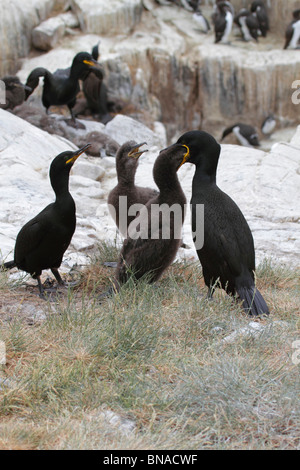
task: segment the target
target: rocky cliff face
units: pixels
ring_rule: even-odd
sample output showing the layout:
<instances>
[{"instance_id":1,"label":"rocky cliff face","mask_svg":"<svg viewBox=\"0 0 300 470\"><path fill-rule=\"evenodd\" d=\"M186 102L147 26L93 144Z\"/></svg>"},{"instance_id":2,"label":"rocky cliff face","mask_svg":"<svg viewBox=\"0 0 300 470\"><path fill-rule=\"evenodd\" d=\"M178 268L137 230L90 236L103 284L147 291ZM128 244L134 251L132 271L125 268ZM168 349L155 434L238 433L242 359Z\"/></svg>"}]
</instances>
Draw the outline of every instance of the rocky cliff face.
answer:
<instances>
[{"instance_id":1,"label":"rocky cliff face","mask_svg":"<svg viewBox=\"0 0 300 470\"><path fill-rule=\"evenodd\" d=\"M99 124L99 129L120 144L126 139L134 137L153 146L141 163L136 180L142 185L149 185L153 163L160 149L166 145L165 138L159 140L161 128L156 121L163 121L170 141L187 129L203 127L219 138L221 129L239 119L259 127L265 113L274 112L282 125L299 123L299 105L292 101L293 82L300 78L300 62L299 51L283 51L283 36L276 25L281 12L291 13L296 2L287 2L291 11L279 0L271 15L278 15L272 24L272 31L266 40L261 39L258 44L241 42L238 31L233 31L230 45L215 45L213 33L202 35L193 22L190 12L174 7L159 7L152 0L146 1L152 8L142 11L142 2L137 0L104 1L72 0L72 6L82 27L74 30L72 35L62 37L54 49L42 54L35 52L23 60L18 76L24 82L33 68L43 66L52 71L69 66L76 52L91 49L100 38L100 60L105 70L105 79L110 97L123 102L125 112L147 122L152 129L141 130L137 122L124 123L125 116L118 116L105 126L91 121L85 122L88 131L91 124ZM299 190L299 132L292 142L278 145L268 152L223 144L218 180L221 187L236 200L245 214L254 233L259 258L275 254L291 263L299 246L298 224L299 209L296 203ZM2 205L0 220L2 257L6 257L12 249L16 234L21 224L44 203L54 196L47 183L49 164L54 155L73 145L60 137L51 136L6 112L0 111L0 162ZM87 250L99 239L114 239L116 230L107 210L106 197L116 180L114 159L106 157L96 162L84 157L74 170L71 184L78 206L78 228L72 244L72 251ZM64 2L52 0L30 0L22 5L20 0L12 0L9 8L0 0L1 75L14 71L19 57L28 55L32 28L47 18L55 7L59 13L63 10ZM179 173L189 201L193 167L186 165ZM41 87L30 96L30 102L40 104ZM187 214L184 234L191 246L189 218ZM212 7L206 5L205 10L208 18ZM244 6L242 2L235 1L235 7ZM90 174L99 175L91 182ZM77 129L73 132L79 135L81 131Z\"/></svg>"},{"instance_id":2,"label":"rocky cliff face","mask_svg":"<svg viewBox=\"0 0 300 470\"><path fill-rule=\"evenodd\" d=\"M78 17L82 31L103 35L128 34L137 26L141 19L144 1L140 0L100 0L96 2L92 0L25 0L11 0L8 5L6 0L0 0L0 37L1 41L0 60L0 76L15 72L18 67L18 58L26 56L29 52L32 42L31 34L34 27L50 16L54 16L57 11L61 11L69 5ZM299 2L295 0L278 0L274 1L265 0L268 10L272 32L284 36L285 29L292 17L292 11L299 7ZM176 12L177 17L184 16L186 12L175 7L159 7L150 0L146 4L151 6L152 14L158 8L162 10L173 8ZM251 3L244 0L230 0L237 11Z\"/></svg>"},{"instance_id":3,"label":"rocky cliff face","mask_svg":"<svg viewBox=\"0 0 300 470\"><path fill-rule=\"evenodd\" d=\"M71 8L77 15L79 19L81 28L83 32L94 33L104 35L127 34L139 23L143 9L142 2L139 0L115 0L105 1L101 0L96 2L93 0L71 0Z\"/></svg>"},{"instance_id":4,"label":"rocky cliff face","mask_svg":"<svg viewBox=\"0 0 300 470\"><path fill-rule=\"evenodd\" d=\"M282 123L299 122L299 107L292 102L292 84L296 77L300 76L300 62L297 57L298 52L290 52L286 55L277 50L271 51L250 51L246 53L242 51L236 51L232 56L232 50L226 45L221 54L216 54L215 47L199 47L199 99L202 104L203 124L211 130L217 123L221 125L230 118L236 121L247 121L258 127L265 117L271 112L275 114Z\"/></svg>"},{"instance_id":5,"label":"rocky cliff face","mask_svg":"<svg viewBox=\"0 0 300 470\"><path fill-rule=\"evenodd\" d=\"M243 212L252 230L256 248L257 264L265 257L274 257L276 261L288 263L292 265L299 264L295 253L299 252L300 245L299 230L299 172L300 128L291 142L278 144L269 152L232 145L223 144L217 175L218 185L235 200ZM47 133L6 111L0 109L0 195L1 199L0 216L0 261L11 259L16 236L21 226L53 200L54 195L49 180L48 172L51 161L58 153L75 148L72 143L61 137ZM115 240L121 244L123 239L117 232L116 227L107 207L107 197L109 192L117 183L115 159L111 157L97 158L82 155L72 169L70 180L70 189L76 203L77 227L71 244L64 258L63 269L69 269L75 262L79 264L88 262L86 258L99 240ZM119 145L133 137L139 142L147 141L148 152L141 157L136 177L137 185L156 188L152 175L153 165L160 150L166 146L165 138L129 117L118 115L106 125L89 121L79 121L87 126L85 130L76 130L76 134L82 134L83 142L87 142L87 135L92 129L118 140ZM179 249L178 258L197 259L193 244L190 223L189 204L183 229L183 239L190 249ZM179 170L178 175L188 201L190 200L192 179L195 171L193 165L186 164Z\"/></svg>"},{"instance_id":6,"label":"rocky cliff face","mask_svg":"<svg viewBox=\"0 0 300 470\"><path fill-rule=\"evenodd\" d=\"M91 0L72 0L71 5L82 28L75 30L71 36L62 38L50 53L25 60L18 74L23 81L34 67L45 66L50 70L70 65L73 55L81 50L88 50L101 38L100 59L106 71L106 80L110 98L122 100L126 110L134 110L133 115L145 119L149 124L155 120L160 120L166 125L169 139L186 129L202 127L218 135L224 126L243 120L258 127L268 113L274 113L282 126L299 124L299 107L292 100L292 84L300 75L299 51L283 51L284 30L297 3L277 0L269 11L271 22L271 32L266 39L260 38L258 43L246 43L241 41L239 31L235 28L231 35L231 45L214 44L214 34L203 35L193 21L191 13L177 7L159 7L153 0L146 3L152 7L148 10L144 9L142 0L115 0L111 2L100 0L96 3ZM13 15L9 15L0 0L0 8L5 12L0 21L10 23L9 16L20 22L6 33L14 36L12 40L4 42L1 65L2 73L13 70L16 64L14 57L27 54L30 42L29 33L30 28L38 19L43 19L56 4L55 0L32 0L17 14L16 4L20 0L12 0ZM237 10L246 4L243 0L237 0L232 2ZM208 19L212 11L212 6L202 8ZM25 22L25 14L29 15L29 20ZM95 34L84 35L82 31ZM19 34L26 39L21 42Z\"/></svg>"},{"instance_id":7,"label":"rocky cliff face","mask_svg":"<svg viewBox=\"0 0 300 470\"><path fill-rule=\"evenodd\" d=\"M277 30L278 34L284 35L285 29L288 23L290 23L292 19L292 11L299 8L299 1L295 0L265 0L264 2L267 8L271 29L274 33ZM248 8L252 1L244 0L230 0L235 9L238 10L242 8Z\"/></svg>"},{"instance_id":8,"label":"rocky cliff face","mask_svg":"<svg viewBox=\"0 0 300 470\"><path fill-rule=\"evenodd\" d=\"M8 3L4 0L0 0L0 40L1 44L0 55L0 76L16 72L19 67L18 59L25 56L29 53L31 46L31 35L33 28L37 25L51 13L56 4L55 0L27 0L26 2L19 0L12 0Z\"/></svg>"}]
</instances>

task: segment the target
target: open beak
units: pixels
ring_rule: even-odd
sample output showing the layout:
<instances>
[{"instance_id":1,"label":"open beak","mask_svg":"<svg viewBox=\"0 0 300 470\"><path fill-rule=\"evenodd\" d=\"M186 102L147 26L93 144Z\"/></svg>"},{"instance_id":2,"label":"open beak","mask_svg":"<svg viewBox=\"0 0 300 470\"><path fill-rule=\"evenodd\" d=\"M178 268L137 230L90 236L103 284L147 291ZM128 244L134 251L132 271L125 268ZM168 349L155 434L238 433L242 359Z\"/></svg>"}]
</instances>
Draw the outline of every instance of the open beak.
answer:
<instances>
[{"instance_id":1,"label":"open beak","mask_svg":"<svg viewBox=\"0 0 300 470\"><path fill-rule=\"evenodd\" d=\"M83 154L91 145L92 144L88 144L86 145L77 151L74 152L72 157L68 160L67 159L66 164L72 163L73 164L81 154Z\"/></svg>"},{"instance_id":2,"label":"open beak","mask_svg":"<svg viewBox=\"0 0 300 470\"><path fill-rule=\"evenodd\" d=\"M147 149L143 150L139 150L141 149L139 148L147 143L145 142L138 144L132 148L128 154L128 156L133 158L138 159L143 153L148 151Z\"/></svg>"},{"instance_id":3,"label":"open beak","mask_svg":"<svg viewBox=\"0 0 300 470\"><path fill-rule=\"evenodd\" d=\"M184 144L182 144L182 147L185 147L187 150L183 157L183 159L179 166L177 170L185 163L186 163L189 158L190 158L190 154L189 147Z\"/></svg>"}]
</instances>

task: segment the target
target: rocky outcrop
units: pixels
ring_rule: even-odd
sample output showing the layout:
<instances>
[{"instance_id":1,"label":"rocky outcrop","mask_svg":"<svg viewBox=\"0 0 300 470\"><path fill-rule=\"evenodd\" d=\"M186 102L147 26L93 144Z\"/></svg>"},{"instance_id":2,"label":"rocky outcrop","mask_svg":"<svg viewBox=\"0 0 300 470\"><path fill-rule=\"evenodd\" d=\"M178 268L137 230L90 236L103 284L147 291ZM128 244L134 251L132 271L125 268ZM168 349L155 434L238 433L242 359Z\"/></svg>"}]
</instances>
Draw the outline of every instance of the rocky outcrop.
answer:
<instances>
[{"instance_id":1,"label":"rocky outcrop","mask_svg":"<svg viewBox=\"0 0 300 470\"><path fill-rule=\"evenodd\" d=\"M21 0L11 0L8 9L6 0L0 0L0 39L2 45L0 59L0 76L16 72L18 65L18 59L27 55L32 45L44 50L49 50L61 36L62 32L61 18L55 18L55 14L70 5L78 23L83 32L109 36L117 35L122 36L131 33L141 21L143 12L160 18L160 10L164 14L173 11L177 21L187 15L191 17L191 13L183 9L179 10L177 6L160 7L152 0L146 1L150 8L144 9L144 2L140 0L114 0L109 2L105 0L99 0L95 2L91 0L29 0L25 2ZM274 2L265 0L268 10L272 32L282 36L282 45L283 47L285 28L292 18L292 11L300 6L296 0L278 0ZM241 8L247 6L245 0L231 0L237 12ZM50 22L42 24L48 17ZM32 31L37 28L33 33L33 38L31 37ZM188 29L184 32L189 34Z\"/></svg>"},{"instance_id":2,"label":"rocky outcrop","mask_svg":"<svg viewBox=\"0 0 300 470\"><path fill-rule=\"evenodd\" d=\"M77 16L71 12L67 12L48 19L44 21L34 28L32 34L32 43L33 47L39 50L47 51L55 47L57 44L69 30L75 28L79 27L79 22Z\"/></svg>"},{"instance_id":3,"label":"rocky outcrop","mask_svg":"<svg viewBox=\"0 0 300 470\"><path fill-rule=\"evenodd\" d=\"M62 19L58 16L49 19L43 22L33 30L32 35L32 45L37 49L45 51L52 49L65 34L65 24Z\"/></svg>"},{"instance_id":4,"label":"rocky outcrop","mask_svg":"<svg viewBox=\"0 0 300 470\"><path fill-rule=\"evenodd\" d=\"M213 32L207 35L202 34L193 26L192 15L182 8L178 17L178 7L160 7L152 1L152 11L141 10L142 1L133 0L108 2L103 0L96 3L89 0L73 0L72 6L80 21L82 29L97 31L97 35L75 35L61 40L54 50L25 62L18 74L21 80L25 81L30 71L37 66L45 66L52 71L69 66L75 54L81 50L89 50L97 42L101 31L100 59L105 71L105 81L108 91L108 100L112 107L112 112L121 112L152 126L153 121L162 121L166 127L169 140L173 139L177 133L192 128L205 128L219 137L224 127L246 119L248 123L259 127L266 115L274 113L280 126L295 125L299 122L299 107L292 100L293 91L292 84L300 75L299 51L282 51L283 35L271 33L271 37L259 39L259 43L243 43L237 34L233 31L230 45L215 45ZM36 89L29 99L40 103L40 91ZM244 1L235 1L235 8L243 6ZM289 10L282 2L283 13ZM291 10L295 6L293 2L288 4ZM43 22L38 28L48 23L53 19ZM210 12L212 7L204 7ZM51 38L46 40L46 48ZM277 2L273 9L278 10ZM123 35L121 31L130 33Z\"/></svg>"},{"instance_id":5,"label":"rocky outcrop","mask_svg":"<svg viewBox=\"0 0 300 470\"><path fill-rule=\"evenodd\" d=\"M75 125L70 119L58 114L47 115L41 107L29 105L26 102L21 105L14 108L13 114L23 119L42 130L46 131L50 134L66 138L78 147L83 147L87 142L91 143L91 147L85 152L89 155L97 157L101 155L106 155L115 156L119 146L118 142L112 138L109 134L104 132L105 126L100 123L92 121L85 121L85 124L78 119Z\"/></svg>"},{"instance_id":6,"label":"rocky outcrop","mask_svg":"<svg viewBox=\"0 0 300 470\"><path fill-rule=\"evenodd\" d=\"M0 64L0 76L15 73L19 67L19 58L28 55L31 47L31 35L33 28L46 19L56 4L56 0L26 0L26 2L19 0L11 0L8 7L6 0L0 0L0 39L1 43Z\"/></svg>"},{"instance_id":7,"label":"rocky outcrop","mask_svg":"<svg viewBox=\"0 0 300 470\"><path fill-rule=\"evenodd\" d=\"M297 263L295 255L300 250L299 225L299 177L300 128L291 143L279 143L269 152L232 145L222 145L217 178L219 186L234 199L243 212L251 227L254 237L258 263L265 257L275 257L278 261L293 264ZM48 174L50 162L60 152L75 148L72 143L61 137L50 135L8 112L0 109L0 239L1 259L10 259L16 236L21 226L45 206L53 200L53 192L49 182ZM66 270L75 263L86 263L85 253L89 255L99 240L115 240L122 244L122 238L117 232L107 206L107 195L116 184L115 159L110 157L94 158L82 155L73 168L70 179L70 188L77 206L77 227L70 247L64 259L64 266ZM83 143L87 143L87 134L92 128L108 135L118 128L117 138L119 144L128 138L137 137L140 142L148 141L148 151L141 158L136 177L137 185L155 187L152 176L153 164L159 152L166 144L165 139L158 140L158 133L153 134L150 129L124 116L119 116L117 120L106 125L85 121L86 129L76 131L81 135ZM189 206L187 210L183 232L183 239L192 249L180 249L178 257L197 259L193 245L190 223ZM191 195L191 184L195 166L186 164L179 170L178 175L188 201Z\"/></svg>"},{"instance_id":8,"label":"rocky outcrop","mask_svg":"<svg viewBox=\"0 0 300 470\"><path fill-rule=\"evenodd\" d=\"M264 51L249 50L246 54L243 49L232 54L231 46L223 46L222 50L211 46L199 47L199 102L201 106L204 126L211 130L217 126L221 127L225 122L230 124L232 120L237 121L246 121L259 128L263 120L270 112L278 117L279 122L286 124L299 122L299 107L294 104L292 100L293 89L292 84L296 77L300 77L300 61L298 57L298 51L289 51L288 55L278 50Z\"/></svg>"},{"instance_id":9,"label":"rocky outcrop","mask_svg":"<svg viewBox=\"0 0 300 470\"><path fill-rule=\"evenodd\" d=\"M66 29L80 26L84 32L89 32L99 34L127 34L139 23L143 9L142 0L116 0L112 1L100 0L96 2L91 0L25 0L11 0L8 7L6 0L0 0L0 40L1 44L0 61L0 77L9 74L15 73L19 67L19 59L25 57L29 54L31 47L46 51L54 47L63 36ZM63 15L55 16L64 10L70 4L77 21L72 20L70 25L70 18Z\"/></svg>"},{"instance_id":10,"label":"rocky outcrop","mask_svg":"<svg viewBox=\"0 0 300 470\"><path fill-rule=\"evenodd\" d=\"M193 128L204 128L219 137L222 130L235 122L242 121L259 127L265 117L270 113L276 114L279 126L296 125L299 121L299 107L292 100L293 93L292 84L300 75L299 51L285 51L268 43L268 39L258 45L242 43L236 39L231 45L214 45L212 35L200 36L201 44L198 31L190 30L189 36L183 36L176 26L171 26L175 16L174 10L171 9L164 23L148 16L145 20L149 29L145 31L143 23L135 29L135 33L120 41L114 38L101 38L100 59L104 69L109 102L119 103L114 112L120 111L140 120L150 126L153 121L162 121L166 126L169 140L178 132ZM75 53L83 49L90 50L100 37L90 35L69 38L66 48L59 47L45 55L26 62L18 74L21 80L25 81L31 69L47 64L47 68L52 71L70 65ZM183 12L181 22L183 30L190 20L187 12ZM30 100L40 101L39 93L36 89Z\"/></svg>"},{"instance_id":11,"label":"rocky outcrop","mask_svg":"<svg viewBox=\"0 0 300 470\"><path fill-rule=\"evenodd\" d=\"M266 5L270 22L270 28L272 32L276 32L281 35L284 35L286 27L292 20L292 11L299 8L299 0L275 0L277 1L269 0L264 0L264 4ZM230 0L232 4L237 11L242 8L249 7L252 1L238 0Z\"/></svg>"},{"instance_id":12,"label":"rocky outcrop","mask_svg":"<svg viewBox=\"0 0 300 470\"><path fill-rule=\"evenodd\" d=\"M50 184L48 174L51 161L59 153L68 150L72 150L77 147L70 141L62 137L45 132L9 112L0 109L0 196L2 201L0 211L0 260L11 256L17 234L22 225L49 203L53 200L53 191ZM107 202L107 195L110 187L116 183L115 159L107 156L105 151L102 158L96 158L85 155L81 156L72 170L70 181L70 189L76 202L77 210L77 228L65 260L66 264L80 261L81 254L93 248L99 239L112 240L116 238L116 227L108 211ZM155 186L152 179L152 165L159 149L167 145L164 136L159 140L157 135L141 124L125 116L118 116L115 123L111 120L109 128L100 123L96 123L92 121L79 121L84 124L84 129L73 129L73 137L78 139L84 145L89 142L91 131L107 137L103 141L104 145L113 147L115 153L119 143L132 137L138 128L137 138L141 141L148 141L149 154L147 158L151 165L148 169L147 179L151 185ZM116 134L119 142L114 141L110 135ZM155 141L157 148L153 145Z\"/></svg>"},{"instance_id":13,"label":"rocky outcrop","mask_svg":"<svg viewBox=\"0 0 300 470\"><path fill-rule=\"evenodd\" d=\"M126 40L122 45L122 52L111 59L102 54L102 62L106 72L106 81L110 95L114 97L122 95L122 101L133 104L151 115L153 119L162 121L166 125L169 139L173 137L177 130L182 131L192 128L204 128L218 135L224 127L239 121L245 121L259 128L266 116L272 112L277 118L279 126L295 125L299 124L299 107L292 100L293 90L292 84L300 74L299 51L284 51L277 49L257 49L252 46L239 48L230 46L212 44L211 36L203 39L204 44L192 47L185 55L183 43L175 30L168 31L165 36L163 28L159 44L155 43L156 36L152 34L153 47L148 47L132 49L126 47ZM168 46L171 37L178 47L175 52ZM140 70L143 77L142 84L136 80ZM135 97L136 85L139 86L139 102ZM142 44L142 33L140 39Z\"/></svg>"},{"instance_id":14,"label":"rocky outcrop","mask_svg":"<svg viewBox=\"0 0 300 470\"><path fill-rule=\"evenodd\" d=\"M77 15L83 32L93 33L103 35L127 34L139 23L143 9L141 0L113 0L109 1L103 0L99 0L96 2L93 0L71 0L71 5L72 9Z\"/></svg>"}]
</instances>

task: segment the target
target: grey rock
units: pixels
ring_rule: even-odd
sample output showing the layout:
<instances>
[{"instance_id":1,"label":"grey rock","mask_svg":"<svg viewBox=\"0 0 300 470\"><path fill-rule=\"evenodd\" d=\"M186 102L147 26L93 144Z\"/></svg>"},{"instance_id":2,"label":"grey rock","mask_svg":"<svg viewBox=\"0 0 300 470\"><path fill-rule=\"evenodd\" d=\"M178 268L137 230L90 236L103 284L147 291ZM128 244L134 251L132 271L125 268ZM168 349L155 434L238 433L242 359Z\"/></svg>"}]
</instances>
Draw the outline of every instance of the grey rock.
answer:
<instances>
[{"instance_id":1,"label":"grey rock","mask_svg":"<svg viewBox=\"0 0 300 470\"><path fill-rule=\"evenodd\" d=\"M64 35L66 26L61 16L56 16L58 17L53 17L43 22L35 28L33 29L32 36L32 43L35 48L40 50L47 51L55 47L59 41Z\"/></svg>"},{"instance_id":2,"label":"grey rock","mask_svg":"<svg viewBox=\"0 0 300 470\"><path fill-rule=\"evenodd\" d=\"M71 0L72 9L76 14L79 20L82 31L85 32L99 34L103 35L108 34L128 34L130 31L140 20L143 9L141 0L116 0L112 1L100 0L96 2L93 0Z\"/></svg>"}]
</instances>

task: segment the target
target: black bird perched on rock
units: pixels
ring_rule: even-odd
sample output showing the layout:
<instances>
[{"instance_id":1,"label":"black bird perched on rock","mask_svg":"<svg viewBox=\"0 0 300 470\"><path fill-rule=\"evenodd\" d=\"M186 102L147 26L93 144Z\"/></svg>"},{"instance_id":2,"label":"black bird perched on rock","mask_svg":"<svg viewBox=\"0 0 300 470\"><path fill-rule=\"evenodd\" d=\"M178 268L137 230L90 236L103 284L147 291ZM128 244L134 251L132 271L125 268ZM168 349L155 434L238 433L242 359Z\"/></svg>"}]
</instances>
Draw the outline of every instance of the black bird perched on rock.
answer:
<instances>
[{"instance_id":1,"label":"black bird perched on rock","mask_svg":"<svg viewBox=\"0 0 300 470\"><path fill-rule=\"evenodd\" d=\"M286 29L284 49L290 48L293 49L297 49L300 38L300 9L298 9L293 11L293 19Z\"/></svg>"},{"instance_id":2,"label":"black bird perched on rock","mask_svg":"<svg viewBox=\"0 0 300 470\"><path fill-rule=\"evenodd\" d=\"M99 68L98 64L88 52L80 52L74 57L70 71L60 69L52 74L47 69L40 67L33 70L29 75L27 79L26 85L31 88L32 92L26 92L26 100L38 85L40 77L44 77L44 81L42 97L42 101L47 113L50 106L53 105L67 105L70 111L73 121L76 121L72 110L76 102L76 96L80 90L79 83L79 79L83 80L91 69Z\"/></svg>"},{"instance_id":3,"label":"black bird perched on rock","mask_svg":"<svg viewBox=\"0 0 300 470\"><path fill-rule=\"evenodd\" d=\"M263 37L266 37L269 30L269 21L267 11L264 2L260 0L256 0L252 2L250 10L256 17L258 21L259 27L259 29Z\"/></svg>"},{"instance_id":4,"label":"black bird perched on rock","mask_svg":"<svg viewBox=\"0 0 300 470\"><path fill-rule=\"evenodd\" d=\"M174 144L161 151L154 164L153 171L153 178L159 189L159 194L148 201L134 221L128 226L128 236L124 242L121 252L116 272L115 285L116 290L134 273L135 280L147 275L149 284L158 280L174 259L181 242L181 231L184 219L186 199L177 176L177 171L188 154L186 145Z\"/></svg>"},{"instance_id":5,"label":"black bird perched on rock","mask_svg":"<svg viewBox=\"0 0 300 470\"><path fill-rule=\"evenodd\" d=\"M206 17L202 14L202 12L200 8L197 8L197 9L193 15L193 19L197 24L200 29L205 33L209 33L207 32L211 30L210 24Z\"/></svg>"},{"instance_id":6,"label":"black bird perched on rock","mask_svg":"<svg viewBox=\"0 0 300 470\"><path fill-rule=\"evenodd\" d=\"M58 270L61 264L63 256L69 245L75 230L76 222L76 212L75 203L69 191L69 176L71 168L78 157L91 145L89 144L79 150L73 152L69 151L64 152L55 157L51 164L49 173L51 184L56 196L55 202L51 203L32 219L23 226L18 235L16 240L14 254L14 260L3 264L2 269L6 270L15 267L27 272L38 281L40 296L44 298L44 290L40 278L42 271L46 269L50 269L60 285L64 284Z\"/></svg>"},{"instance_id":7,"label":"black bird perched on rock","mask_svg":"<svg viewBox=\"0 0 300 470\"><path fill-rule=\"evenodd\" d=\"M233 132L234 134L237 138L241 145L251 147L255 147L260 145L258 134L256 130L253 126L242 123L237 123L225 129L222 135L221 141L222 140L228 135Z\"/></svg>"},{"instance_id":8,"label":"black bird perched on rock","mask_svg":"<svg viewBox=\"0 0 300 470\"><path fill-rule=\"evenodd\" d=\"M227 43L232 29L234 13L234 10L230 2L226 1L218 1L215 6L215 10L212 16L212 20L214 25L215 35L215 43L222 42Z\"/></svg>"},{"instance_id":9,"label":"black bird perched on rock","mask_svg":"<svg viewBox=\"0 0 300 470\"><path fill-rule=\"evenodd\" d=\"M25 100L26 96L26 91L31 93L31 88L21 83L17 76L6 76L0 79L4 83L5 89L5 103L3 104L0 103L0 108L5 109L13 109L17 106L22 104Z\"/></svg>"},{"instance_id":10,"label":"black bird perched on rock","mask_svg":"<svg viewBox=\"0 0 300 470\"><path fill-rule=\"evenodd\" d=\"M253 40L258 41L259 23L257 17L248 10L244 8L239 11L239 12L234 19L235 25L239 26L242 36L245 41L249 41Z\"/></svg>"},{"instance_id":11,"label":"black bird perched on rock","mask_svg":"<svg viewBox=\"0 0 300 470\"><path fill-rule=\"evenodd\" d=\"M100 40L92 47L92 51L91 54L94 60L97 61L98 61L99 55L99 46L101 41Z\"/></svg>"},{"instance_id":12,"label":"black bird perched on rock","mask_svg":"<svg viewBox=\"0 0 300 470\"><path fill-rule=\"evenodd\" d=\"M135 204L145 205L150 199L158 195L158 191L152 188L136 186L135 183L135 176L139 162L139 157L148 150L142 150L140 149L145 143L138 144L134 141L127 141L119 149L116 156L116 167L118 182L116 186L111 190L108 196L108 204L110 212L116 223L121 233L126 237L129 224L130 224L137 214L129 215L128 210ZM126 198L126 200L120 200L120 196Z\"/></svg>"},{"instance_id":13,"label":"black bird perched on rock","mask_svg":"<svg viewBox=\"0 0 300 470\"><path fill-rule=\"evenodd\" d=\"M104 72L99 63L98 67L92 70L88 73L86 77L83 81L83 90L89 109L96 115L98 115L103 123L107 123L107 122L112 119L108 111L108 102L107 89L106 85L103 80L104 78ZM92 48L92 56L95 61L98 61L99 57L99 47L100 41Z\"/></svg>"},{"instance_id":14,"label":"black bird perched on rock","mask_svg":"<svg viewBox=\"0 0 300 470\"><path fill-rule=\"evenodd\" d=\"M190 11L194 11L195 9L198 5L198 1L196 0L180 0L179 2L180 4L185 10Z\"/></svg>"},{"instance_id":15,"label":"black bird perched on rock","mask_svg":"<svg viewBox=\"0 0 300 470\"><path fill-rule=\"evenodd\" d=\"M191 156L186 161L195 164L196 168L192 184L191 208L192 212L192 228L195 246L203 271L204 280L209 290L209 297L212 297L214 290L218 283L230 295L239 297L246 312L252 315L268 314L269 310L262 296L255 286L254 278L255 264L255 254L252 233L241 211L234 201L226 194L220 190L216 183L216 173L221 147L211 135L203 131L188 131L178 139L177 143L187 145ZM201 222L201 228L197 219L197 209L200 205L204 205L204 218ZM204 241L198 235L202 228L204 232Z\"/></svg>"},{"instance_id":16,"label":"black bird perched on rock","mask_svg":"<svg viewBox=\"0 0 300 470\"><path fill-rule=\"evenodd\" d=\"M270 113L263 121L261 127L261 131L264 135L269 136L270 136L275 129L277 122L276 123L276 118L271 114Z\"/></svg>"}]
</instances>

